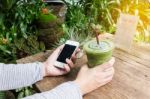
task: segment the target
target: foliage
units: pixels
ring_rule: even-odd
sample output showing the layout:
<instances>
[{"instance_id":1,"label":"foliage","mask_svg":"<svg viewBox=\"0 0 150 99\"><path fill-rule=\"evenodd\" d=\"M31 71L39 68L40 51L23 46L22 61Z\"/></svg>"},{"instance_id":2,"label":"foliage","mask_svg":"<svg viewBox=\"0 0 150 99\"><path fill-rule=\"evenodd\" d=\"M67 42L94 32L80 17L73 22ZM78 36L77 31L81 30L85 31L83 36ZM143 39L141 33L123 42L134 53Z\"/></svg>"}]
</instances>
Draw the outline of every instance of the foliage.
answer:
<instances>
[{"instance_id":1,"label":"foliage","mask_svg":"<svg viewBox=\"0 0 150 99\"><path fill-rule=\"evenodd\" d=\"M37 36L31 36L33 35L29 36L28 35L28 39L22 38L15 40L14 43L17 49L15 49L19 52L23 52L21 53L20 53L17 54L19 58L19 56L23 56L24 53L25 54L29 55L36 54L37 53L45 50L45 47L43 42L38 42L37 40ZM22 55L18 55L18 54L23 54Z\"/></svg>"},{"instance_id":2,"label":"foliage","mask_svg":"<svg viewBox=\"0 0 150 99\"><path fill-rule=\"evenodd\" d=\"M68 0L66 0L66 1L69 6L67 17L68 20L65 21L67 21L67 25L73 28L75 26L79 27L77 28L82 28L86 25L83 25L85 21L80 21L86 19L91 21L87 21L87 23L91 23L100 24L102 28L101 27L101 32L105 32L114 33L116 29L116 24L117 18L118 18L120 13L125 13L134 15L138 15L140 19L139 22L136 35L135 38L136 41L145 42L150 42L150 3L148 0L79 0L75 2L72 1L68 2ZM80 15L79 17L77 14L81 12L84 16ZM88 26L87 30L88 32L88 28L89 28ZM78 9L78 13L77 11ZM81 31L80 33L82 33Z\"/></svg>"},{"instance_id":3,"label":"foliage","mask_svg":"<svg viewBox=\"0 0 150 99\"><path fill-rule=\"evenodd\" d=\"M89 22L88 24L89 18L85 15L84 10L84 6L78 2L79 3L73 3L72 5L68 4L68 8L66 16L66 23L69 27L72 26L76 27L80 29L82 28L83 29L87 28L85 27L88 26Z\"/></svg>"},{"instance_id":4,"label":"foliage","mask_svg":"<svg viewBox=\"0 0 150 99\"><path fill-rule=\"evenodd\" d=\"M20 38L27 39L31 36L33 35L37 35L36 31L36 27L34 24L34 20L36 20L39 16L41 12L42 7L44 7L45 6L43 2L40 0L1 0L0 11L0 49L1 53L0 56L1 62L7 62L5 63L11 62L12 59L13 61L17 59L16 55L17 53L17 49L18 49L14 41ZM37 49L32 49L32 51L36 50ZM25 44L27 43L23 43ZM28 45L24 45L26 46Z\"/></svg>"},{"instance_id":5,"label":"foliage","mask_svg":"<svg viewBox=\"0 0 150 99\"><path fill-rule=\"evenodd\" d=\"M16 90L17 94L18 92L17 99L22 99L24 97L32 95L34 93L33 88L34 87L30 86L28 87L17 89Z\"/></svg>"},{"instance_id":6,"label":"foliage","mask_svg":"<svg viewBox=\"0 0 150 99\"><path fill-rule=\"evenodd\" d=\"M66 24L63 24L62 28L63 27L64 34L65 34L58 42L53 45L55 47L59 46L65 43L68 39L80 42L80 47L84 47L83 46L89 39L91 39L92 35L91 33L87 34L82 32L80 33L78 32L78 28L76 27L67 27Z\"/></svg>"},{"instance_id":7,"label":"foliage","mask_svg":"<svg viewBox=\"0 0 150 99\"><path fill-rule=\"evenodd\" d=\"M16 1L17 0L1 0L0 3L1 10L6 11L10 10Z\"/></svg>"},{"instance_id":8,"label":"foliage","mask_svg":"<svg viewBox=\"0 0 150 99\"><path fill-rule=\"evenodd\" d=\"M112 18L118 16L112 16L113 11L117 11L113 8L116 7L121 3L117 0L80 0L72 1L70 0L70 2L67 0L65 0L66 6L67 4L68 10L66 16L66 22L64 26L63 24L63 28L66 35L60 41L60 42L64 42L67 39L74 39L80 41L81 43L85 41L83 40L91 39L89 38L93 37L93 31L91 27L91 23L98 24L101 26L101 31L99 32L105 32L105 31L109 32L114 33L115 29L115 21L117 21Z\"/></svg>"},{"instance_id":9,"label":"foliage","mask_svg":"<svg viewBox=\"0 0 150 99\"><path fill-rule=\"evenodd\" d=\"M112 33L115 32L115 27L116 19L113 18L115 18L119 15L116 13L117 14L113 14L116 12L115 8L120 5L120 1L118 0L85 0L87 5L85 5L85 10L88 16L90 16L94 18L94 23L97 23L101 25L102 26L102 30L105 31Z\"/></svg>"},{"instance_id":10,"label":"foliage","mask_svg":"<svg viewBox=\"0 0 150 99\"><path fill-rule=\"evenodd\" d=\"M92 32L92 28L91 30L90 23L92 22L92 18L91 18L87 16L86 15L84 10L84 6L83 3L79 2L74 2L73 0L70 4L67 0L65 2L67 6L68 10L67 9L66 20L64 24L63 23L64 37L60 39L59 43L55 45L59 45L63 43L68 39L79 41L81 44L82 46L85 41L86 40L90 39L91 38L93 33Z\"/></svg>"}]
</instances>

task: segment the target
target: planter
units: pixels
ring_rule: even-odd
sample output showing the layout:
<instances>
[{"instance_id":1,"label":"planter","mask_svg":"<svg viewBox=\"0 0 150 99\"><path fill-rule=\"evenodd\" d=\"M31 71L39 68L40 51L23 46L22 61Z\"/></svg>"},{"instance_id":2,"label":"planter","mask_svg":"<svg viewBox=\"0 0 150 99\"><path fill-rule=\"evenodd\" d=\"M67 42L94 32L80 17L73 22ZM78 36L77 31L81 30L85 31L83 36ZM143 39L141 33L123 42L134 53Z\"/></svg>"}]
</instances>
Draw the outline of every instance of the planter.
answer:
<instances>
[{"instance_id":1,"label":"planter","mask_svg":"<svg viewBox=\"0 0 150 99\"><path fill-rule=\"evenodd\" d=\"M67 11L67 7L63 2L62 0L45 0L45 1L48 5L49 10L50 9L54 9L52 11L53 14L57 16L61 23L62 22L63 23L65 19L65 15Z\"/></svg>"},{"instance_id":2,"label":"planter","mask_svg":"<svg viewBox=\"0 0 150 99\"><path fill-rule=\"evenodd\" d=\"M4 92L0 91L0 99L6 99L6 92Z\"/></svg>"},{"instance_id":3,"label":"planter","mask_svg":"<svg viewBox=\"0 0 150 99\"><path fill-rule=\"evenodd\" d=\"M39 40L44 42L45 44L45 46L47 49L52 47L53 46L55 42L57 42L62 35L63 35L63 31L62 28L58 27L56 28L58 29L54 29L57 27L52 27L54 28L43 29L39 29Z\"/></svg>"},{"instance_id":4,"label":"planter","mask_svg":"<svg viewBox=\"0 0 150 99\"><path fill-rule=\"evenodd\" d=\"M67 10L66 5L60 0L44 0L46 1L43 1L47 3L47 7L42 11L44 11L44 15L42 12L41 14L38 20L37 19L37 24L38 28L43 29L49 28L57 25L63 24L65 19L65 15ZM47 10L50 10L51 12L50 14ZM48 14L45 14L46 13Z\"/></svg>"},{"instance_id":5,"label":"planter","mask_svg":"<svg viewBox=\"0 0 150 99\"><path fill-rule=\"evenodd\" d=\"M63 34L63 30L61 26L64 23L66 10L66 5L60 0L45 0L44 2L48 3L47 4L47 8L43 10L46 12L48 12L47 9L51 10L51 13L48 13L44 14L46 13L41 14L40 18L39 19L38 21L37 19L37 24L39 31L39 40L44 42L45 44L45 46L47 49L52 47L55 42L59 40L59 39L62 35Z\"/></svg>"}]
</instances>

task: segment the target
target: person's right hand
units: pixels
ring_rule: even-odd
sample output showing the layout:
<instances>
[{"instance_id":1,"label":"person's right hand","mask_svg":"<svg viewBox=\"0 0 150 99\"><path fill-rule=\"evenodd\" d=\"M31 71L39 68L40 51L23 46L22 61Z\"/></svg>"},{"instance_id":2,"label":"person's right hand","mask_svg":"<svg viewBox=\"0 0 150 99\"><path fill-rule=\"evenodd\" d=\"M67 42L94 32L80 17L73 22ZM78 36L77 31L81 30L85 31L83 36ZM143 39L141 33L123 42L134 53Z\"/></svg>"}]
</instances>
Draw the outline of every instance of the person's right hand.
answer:
<instances>
[{"instance_id":1,"label":"person's right hand","mask_svg":"<svg viewBox=\"0 0 150 99\"><path fill-rule=\"evenodd\" d=\"M87 66L88 65L83 66L79 72L77 77L75 81L74 82L78 85L79 85L80 88L83 95L84 95L106 84L112 80L114 74L114 70L113 65L115 61L115 58L112 58L110 61L101 65L97 66L94 68L89 69Z\"/></svg>"}]
</instances>

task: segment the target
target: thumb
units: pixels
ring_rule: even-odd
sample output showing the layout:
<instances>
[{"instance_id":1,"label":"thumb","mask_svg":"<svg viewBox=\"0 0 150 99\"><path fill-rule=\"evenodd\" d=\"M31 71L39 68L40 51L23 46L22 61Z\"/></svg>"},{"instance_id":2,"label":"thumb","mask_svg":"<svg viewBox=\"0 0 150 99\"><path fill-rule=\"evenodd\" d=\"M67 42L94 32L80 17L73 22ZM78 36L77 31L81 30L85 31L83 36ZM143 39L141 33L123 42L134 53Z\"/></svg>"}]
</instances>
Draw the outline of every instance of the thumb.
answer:
<instances>
[{"instance_id":1,"label":"thumb","mask_svg":"<svg viewBox=\"0 0 150 99\"><path fill-rule=\"evenodd\" d=\"M59 52L63 49L64 45L64 44L60 46L55 50L55 52Z\"/></svg>"},{"instance_id":2,"label":"thumb","mask_svg":"<svg viewBox=\"0 0 150 99\"><path fill-rule=\"evenodd\" d=\"M64 46L65 45L62 45L60 46L54 50L52 54L51 54L54 58L55 56L55 60L59 55L60 53Z\"/></svg>"}]
</instances>

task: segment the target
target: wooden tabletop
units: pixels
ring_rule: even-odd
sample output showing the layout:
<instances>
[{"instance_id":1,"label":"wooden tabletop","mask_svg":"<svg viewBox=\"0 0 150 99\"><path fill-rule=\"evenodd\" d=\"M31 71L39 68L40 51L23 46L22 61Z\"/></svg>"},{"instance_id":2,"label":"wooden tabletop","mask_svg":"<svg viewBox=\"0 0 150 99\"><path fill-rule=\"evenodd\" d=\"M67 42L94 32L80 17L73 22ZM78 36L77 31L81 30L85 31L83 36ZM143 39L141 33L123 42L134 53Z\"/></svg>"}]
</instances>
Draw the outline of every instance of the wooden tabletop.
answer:
<instances>
[{"instance_id":1,"label":"wooden tabletop","mask_svg":"<svg viewBox=\"0 0 150 99\"><path fill-rule=\"evenodd\" d=\"M150 51L140 49L138 46L135 46L133 51L129 53L126 52L119 49L115 49L113 53L113 55L116 59L116 61L114 65L115 70L115 74L113 79L111 82L104 86L99 88L96 90L84 96L84 99L150 99ZM83 64L87 62L87 61L85 54L82 58L78 59L76 64L76 68L74 69L68 74L64 76L54 77L47 77L40 81L35 84L38 90L39 90L42 92L53 89L53 88L62 83L65 82L72 80L74 80L79 69ZM22 59L17 61L19 63L25 63L37 61L43 61L50 55L52 51L49 51L45 52L44 54L44 52L25 58ZM138 52L140 53L135 53Z\"/></svg>"}]
</instances>

